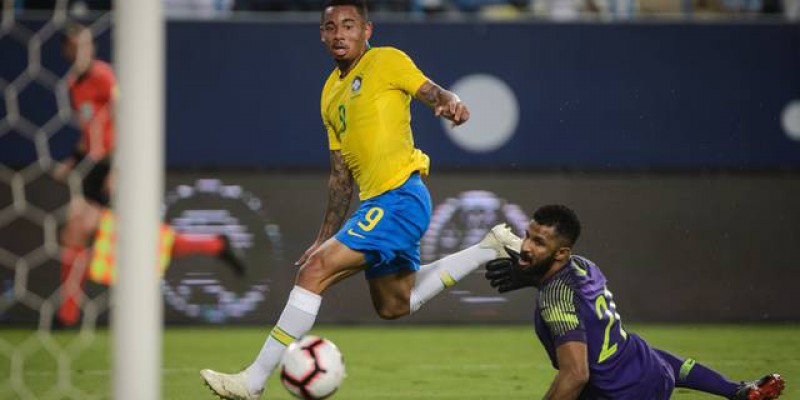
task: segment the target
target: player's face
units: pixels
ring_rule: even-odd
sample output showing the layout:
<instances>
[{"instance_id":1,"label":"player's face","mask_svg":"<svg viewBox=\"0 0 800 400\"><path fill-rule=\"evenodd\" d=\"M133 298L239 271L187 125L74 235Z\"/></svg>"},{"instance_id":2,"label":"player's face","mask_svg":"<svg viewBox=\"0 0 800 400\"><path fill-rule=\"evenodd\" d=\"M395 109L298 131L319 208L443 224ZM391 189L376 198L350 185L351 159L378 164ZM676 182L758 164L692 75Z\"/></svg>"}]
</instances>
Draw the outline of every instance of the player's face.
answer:
<instances>
[{"instance_id":1,"label":"player's face","mask_svg":"<svg viewBox=\"0 0 800 400\"><path fill-rule=\"evenodd\" d=\"M328 51L336 61L352 62L362 55L367 47L367 42L371 36L372 30L372 22L365 21L354 6L331 6L326 9L320 27L321 39Z\"/></svg>"},{"instance_id":2,"label":"player's face","mask_svg":"<svg viewBox=\"0 0 800 400\"><path fill-rule=\"evenodd\" d=\"M68 37L63 46L63 50L64 58L80 73L86 70L94 57L95 51L91 32L87 29L81 31L78 34Z\"/></svg>"},{"instance_id":3,"label":"player's face","mask_svg":"<svg viewBox=\"0 0 800 400\"><path fill-rule=\"evenodd\" d=\"M562 261L565 254L569 255L569 250L563 246L562 240L559 236L554 226L541 225L533 221L529 225L522 244L520 258L520 265L524 268L532 268L539 271L544 275L558 261Z\"/></svg>"}]
</instances>

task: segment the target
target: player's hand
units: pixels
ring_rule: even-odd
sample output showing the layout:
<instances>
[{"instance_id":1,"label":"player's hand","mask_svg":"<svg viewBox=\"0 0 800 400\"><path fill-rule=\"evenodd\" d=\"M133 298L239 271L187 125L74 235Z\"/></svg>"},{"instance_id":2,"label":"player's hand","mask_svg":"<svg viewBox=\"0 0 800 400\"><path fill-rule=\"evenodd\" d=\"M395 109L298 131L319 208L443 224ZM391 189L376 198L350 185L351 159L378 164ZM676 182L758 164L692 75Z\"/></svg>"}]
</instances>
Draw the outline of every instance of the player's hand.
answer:
<instances>
[{"instance_id":1,"label":"player's hand","mask_svg":"<svg viewBox=\"0 0 800 400\"><path fill-rule=\"evenodd\" d=\"M452 122L454 127L466 123L470 116L470 113L466 105L457 97L453 96L449 101L435 107L434 110L436 116L440 116L449 120Z\"/></svg>"},{"instance_id":2,"label":"player's hand","mask_svg":"<svg viewBox=\"0 0 800 400\"><path fill-rule=\"evenodd\" d=\"M295 266L302 266L309 258L319 247L322 243L320 242L314 242L304 253L295 263Z\"/></svg>"},{"instance_id":3,"label":"player's hand","mask_svg":"<svg viewBox=\"0 0 800 400\"><path fill-rule=\"evenodd\" d=\"M524 287L535 286L540 278L531 268L522 268L519 263L520 256L518 252L508 248L505 249L511 258L502 258L493 260L486 264L486 270L485 277L493 288L497 288L500 293L516 290Z\"/></svg>"}]
</instances>

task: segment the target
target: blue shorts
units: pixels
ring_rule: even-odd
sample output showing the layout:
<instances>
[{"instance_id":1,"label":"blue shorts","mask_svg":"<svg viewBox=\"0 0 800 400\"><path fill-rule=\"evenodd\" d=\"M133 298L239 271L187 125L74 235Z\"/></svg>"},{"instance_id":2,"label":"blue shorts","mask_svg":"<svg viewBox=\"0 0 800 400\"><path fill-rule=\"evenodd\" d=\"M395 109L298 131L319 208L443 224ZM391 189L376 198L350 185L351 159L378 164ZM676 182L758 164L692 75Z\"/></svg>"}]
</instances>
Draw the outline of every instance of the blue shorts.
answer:
<instances>
[{"instance_id":1,"label":"blue shorts","mask_svg":"<svg viewBox=\"0 0 800 400\"><path fill-rule=\"evenodd\" d=\"M397 188L362 202L359 208L334 237L349 248L364 253L368 264L365 274L367 279L393 274L403 271L418 271L420 266L420 241L428 228L431 215L431 197L418 173L413 173L404 184Z\"/></svg>"}]
</instances>

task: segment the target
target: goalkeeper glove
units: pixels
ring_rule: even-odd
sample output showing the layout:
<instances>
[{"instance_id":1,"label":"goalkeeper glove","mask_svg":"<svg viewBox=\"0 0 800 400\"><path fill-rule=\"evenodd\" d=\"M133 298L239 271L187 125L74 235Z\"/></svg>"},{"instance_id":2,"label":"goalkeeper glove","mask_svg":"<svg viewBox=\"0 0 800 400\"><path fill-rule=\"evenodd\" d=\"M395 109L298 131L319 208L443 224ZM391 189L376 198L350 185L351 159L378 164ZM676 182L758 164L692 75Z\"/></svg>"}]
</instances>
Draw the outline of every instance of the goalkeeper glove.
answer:
<instances>
[{"instance_id":1,"label":"goalkeeper glove","mask_svg":"<svg viewBox=\"0 0 800 400\"><path fill-rule=\"evenodd\" d=\"M537 286L542 276L533 268L522 268L519 264L520 254L512 249L506 248L507 252L511 258L502 258L493 260L487 263L485 277L493 288L497 288L500 293L516 290L524 287Z\"/></svg>"}]
</instances>

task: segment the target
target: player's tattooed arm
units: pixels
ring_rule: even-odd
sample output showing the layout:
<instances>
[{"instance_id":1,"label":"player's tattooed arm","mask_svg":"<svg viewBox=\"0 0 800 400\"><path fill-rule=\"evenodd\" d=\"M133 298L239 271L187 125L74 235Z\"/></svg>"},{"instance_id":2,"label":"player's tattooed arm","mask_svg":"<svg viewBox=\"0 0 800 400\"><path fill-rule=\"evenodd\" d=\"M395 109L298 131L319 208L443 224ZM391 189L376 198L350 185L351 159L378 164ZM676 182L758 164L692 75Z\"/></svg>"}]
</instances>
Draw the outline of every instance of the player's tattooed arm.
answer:
<instances>
[{"instance_id":1,"label":"player's tattooed arm","mask_svg":"<svg viewBox=\"0 0 800 400\"><path fill-rule=\"evenodd\" d=\"M339 230L345 220L353 196L355 183L350 170L346 167L340 150L330 151L331 170L328 185L328 198L323 223L318 236L318 242L323 242L332 236L335 232Z\"/></svg>"},{"instance_id":2,"label":"player's tattooed arm","mask_svg":"<svg viewBox=\"0 0 800 400\"><path fill-rule=\"evenodd\" d=\"M331 167L328 185L328 196L322 224L316 240L294 264L298 266L303 265L310 256L315 252L317 248L339 230L344 222L349 209L355 186L355 182L350 171L345 164L340 151L330 151L330 157Z\"/></svg>"},{"instance_id":3,"label":"player's tattooed arm","mask_svg":"<svg viewBox=\"0 0 800 400\"><path fill-rule=\"evenodd\" d=\"M460 125L467 121L470 116L469 110L456 94L442 88L434 82L427 80L416 92L415 97L433 109L436 116L441 116L451 121L455 126Z\"/></svg>"}]
</instances>

